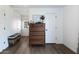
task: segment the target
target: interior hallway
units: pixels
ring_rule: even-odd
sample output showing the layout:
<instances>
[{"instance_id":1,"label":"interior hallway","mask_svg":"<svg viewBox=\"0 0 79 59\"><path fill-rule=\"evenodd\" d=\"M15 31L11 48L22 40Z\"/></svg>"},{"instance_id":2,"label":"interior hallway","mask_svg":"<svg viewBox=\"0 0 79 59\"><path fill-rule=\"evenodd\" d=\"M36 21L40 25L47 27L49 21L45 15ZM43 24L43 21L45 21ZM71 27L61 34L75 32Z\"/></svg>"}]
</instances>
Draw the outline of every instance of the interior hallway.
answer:
<instances>
[{"instance_id":1,"label":"interior hallway","mask_svg":"<svg viewBox=\"0 0 79 59\"><path fill-rule=\"evenodd\" d=\"M23 37L15 46L11 47L8 48L4 50L1 54L74 54L74 52L73 52L69 49L63 45L61 44L46 44L44 48L44 46L30 46L29 48L29 38L27 37Z\"/></svg>"}]
</instances>

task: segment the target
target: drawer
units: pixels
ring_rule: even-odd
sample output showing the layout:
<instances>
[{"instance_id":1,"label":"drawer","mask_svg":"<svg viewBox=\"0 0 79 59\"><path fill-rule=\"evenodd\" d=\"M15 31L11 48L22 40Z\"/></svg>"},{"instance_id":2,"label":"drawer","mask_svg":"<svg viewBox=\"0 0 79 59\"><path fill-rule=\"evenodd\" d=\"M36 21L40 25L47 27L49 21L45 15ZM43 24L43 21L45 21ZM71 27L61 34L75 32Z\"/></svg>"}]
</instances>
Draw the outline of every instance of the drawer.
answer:
<instances>
[{"instance_id":1,"label":"drawer","mask_svg":"<svg viewBox=\"0 0 79 59\"><path fill-rule=\"evenodd\" d=\"M44 44L44 40L38 39L39 40L35 39L31 39L29 43L32 44Z\"/></svg>"},{"instance_id":2,"label":"drawer","mask_svg":"<svg viewBox=\"0 0 79 59\"><path fill-rule=\"evenodd\" d=\"M30 24L30 27L45 27L45 24Z\"/></svg>"},{"instance_id":3,"label":"drawer","mask_svg":"<svg viewBox=\"0 0 79 59\"><path fill-rule=\"evenodd\" d=\"M29 31L45 31L45 28L43 27L31 27L30 26Z\"/></svg>"},{"instance_id":4,"label":"drawer","mask_svg":"<svg viewBox=\"0 0 79 59\"><path fill-rule=\"evenodd\" d=\"M42 32L30 32L30 36L34 36L34 35L38 36L39 35L43 35L44 37L45 33L44 31Z\"/></svg>"},{"instance_id":5,"label":"drawer","mask_svg":"<svg viewBox=\"0 0 79 59\"><path fill-rule=\"evenodd\" d=\"M37 39L43 40L46 38L43 36L30 36L29 38L30 40L34 39L39 40Z\"/></svg>"}]
</instances>

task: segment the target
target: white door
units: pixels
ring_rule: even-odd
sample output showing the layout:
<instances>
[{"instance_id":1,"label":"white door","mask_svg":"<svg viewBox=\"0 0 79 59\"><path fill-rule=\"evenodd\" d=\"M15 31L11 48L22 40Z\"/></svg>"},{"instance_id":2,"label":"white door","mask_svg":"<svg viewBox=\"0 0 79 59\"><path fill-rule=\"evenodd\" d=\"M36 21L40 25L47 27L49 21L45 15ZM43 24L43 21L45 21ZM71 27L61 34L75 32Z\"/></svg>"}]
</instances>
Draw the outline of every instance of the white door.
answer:
<instances>
[{"instance_id":1,"label":"white door","mask_svg":"<svg viewBox=\"0 0 79 59\"><path fill-rule=\"evenodd\" d=\"M7 47L8 47L8 40L7 37L8 39L7 33L8 35L7 28L7 23L6 16L4 16L4 9L1 9L0 12L0 52Z\"/></svg>"},{"instance_id":2,"label":"white door","mask_svg":"<svg viewBox=\"0 0 79 59\"><path fill-rule=\"evenodd\" d=\"M4 28L5 30L4 25L4 18L3 13L1 8L0 11L0 52L4 49L4 45L5 33Z\"/></svg>"},{"instance_id":3,"label":"white door","mask_svg":"<svg viewBox=\"0 0 79 59\"><path fill-rule=\"evenodd\" d=\"M55 34L55 14L46 14L45 17L45 24L46 22L45 31L46 29L45 34L45 42L48 43L56 43Z\"/></svg>"}]
</instances>

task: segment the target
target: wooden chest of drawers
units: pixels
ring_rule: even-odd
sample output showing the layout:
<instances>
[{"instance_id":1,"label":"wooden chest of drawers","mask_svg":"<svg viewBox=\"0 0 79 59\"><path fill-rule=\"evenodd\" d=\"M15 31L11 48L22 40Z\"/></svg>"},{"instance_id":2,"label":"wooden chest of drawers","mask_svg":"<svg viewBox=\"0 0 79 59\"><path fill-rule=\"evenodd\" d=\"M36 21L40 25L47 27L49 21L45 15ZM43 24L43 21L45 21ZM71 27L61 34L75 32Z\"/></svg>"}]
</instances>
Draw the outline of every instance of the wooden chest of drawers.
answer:
<instances>
[{"instance_id":1,"label":"wooden chest of drawers","mask_svg":"<svg viewBox=\"0 0 79 59\"><path fill-rule=\"evenodd\" d=\"M45 43L45 24L44 23L38 24L32 24L31 22L29 29L30 32L29 37L29 44L32 45L40 44L44 45Z\"/></svg>"}]
</instances>

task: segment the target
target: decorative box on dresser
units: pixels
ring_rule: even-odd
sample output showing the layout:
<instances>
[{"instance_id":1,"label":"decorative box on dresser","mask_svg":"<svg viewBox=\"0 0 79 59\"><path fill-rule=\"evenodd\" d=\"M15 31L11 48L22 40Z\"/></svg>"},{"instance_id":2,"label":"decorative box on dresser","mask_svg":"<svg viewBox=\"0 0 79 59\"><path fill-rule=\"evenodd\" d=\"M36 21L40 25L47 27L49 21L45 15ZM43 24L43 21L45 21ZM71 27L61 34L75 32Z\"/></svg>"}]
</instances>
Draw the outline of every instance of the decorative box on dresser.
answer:
<instances>
[{"instance_id":1,"label":"decorative box on dresser","mask_svg":"<svg viewBox=\"0 0 79 59\"><path fill-rule=\"evenodd\" d=\"M30 30L29 39L29 44L32 45L45 45L45 24L43 23L36 24L34 23L30 23L29 32Z\"/></svg>"}]
</instances>

